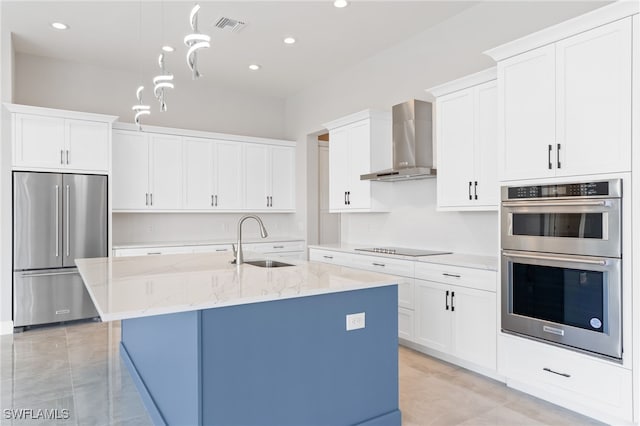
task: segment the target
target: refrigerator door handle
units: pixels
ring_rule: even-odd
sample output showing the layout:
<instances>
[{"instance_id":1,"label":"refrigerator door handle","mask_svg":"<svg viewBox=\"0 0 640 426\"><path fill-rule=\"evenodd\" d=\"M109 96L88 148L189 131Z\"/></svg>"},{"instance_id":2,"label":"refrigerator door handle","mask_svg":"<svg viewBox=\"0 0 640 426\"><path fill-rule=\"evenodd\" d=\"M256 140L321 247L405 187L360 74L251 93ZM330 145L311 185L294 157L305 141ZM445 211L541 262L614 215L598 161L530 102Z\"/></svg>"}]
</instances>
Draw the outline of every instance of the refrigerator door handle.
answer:
<instances>
[{"instance_id":1,"label":"refrigerator door handle","mask_svg":"<svg viewBox=\"0 0 640 426\"><path fill-rule=\"evenodd\" d=\"M70 205L70 186L66 184L66 204L65 208L66 212L66 218L65 222L66 232L66 243L65 241L66 249L66 256L69 257L70 253L70 247L69 249L70 241L70 232L69 228L70 222L70 210L69 212Z\"/></svg>"},{"instance_id":2,"label":"refrigerator door handle","mask_svg":"<svg viewBox=\"0 0 640 426\"><path fill-rule=\"evenodd\" d=\"M59 258L59 185L55 185L55 224L56 228L55 239L55 256Z\"/></svg>"},{"instance_id":3,"label":"refrigerator door handle","mask_svg":"<svg viewBox=\"0 0 640 426\"><path fill-rule=\"evenodd\" d=\"M69 271L56 272L38 273L22 273L21 276L25 278L36 277L53 276L78 274L77 268Z\"/></svg>"}]
</instances>

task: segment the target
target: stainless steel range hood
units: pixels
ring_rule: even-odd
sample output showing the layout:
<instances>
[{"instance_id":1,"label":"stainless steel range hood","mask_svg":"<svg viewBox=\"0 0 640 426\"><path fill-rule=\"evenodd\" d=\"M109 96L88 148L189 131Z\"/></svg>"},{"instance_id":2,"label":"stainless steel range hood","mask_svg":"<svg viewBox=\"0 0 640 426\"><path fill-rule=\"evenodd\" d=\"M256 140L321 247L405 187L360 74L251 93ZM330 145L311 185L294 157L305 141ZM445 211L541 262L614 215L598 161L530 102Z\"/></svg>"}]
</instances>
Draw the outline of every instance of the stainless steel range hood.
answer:
<instances>
[{"instance_id":1,"label":"stainless steel range hood","mask_svg":"<svg viewBox=\"0 0 640 426\"><path fill-rule=\"evenodd\" d=\"M432 109L432 103L416 100L413 100L393 106L392 111L393 131L392 135L393 139L392 144L393 168L361 175L360 180L392 181L431 178L436 176L436 171L433 167Z\"/></svg>"}]
</instances>

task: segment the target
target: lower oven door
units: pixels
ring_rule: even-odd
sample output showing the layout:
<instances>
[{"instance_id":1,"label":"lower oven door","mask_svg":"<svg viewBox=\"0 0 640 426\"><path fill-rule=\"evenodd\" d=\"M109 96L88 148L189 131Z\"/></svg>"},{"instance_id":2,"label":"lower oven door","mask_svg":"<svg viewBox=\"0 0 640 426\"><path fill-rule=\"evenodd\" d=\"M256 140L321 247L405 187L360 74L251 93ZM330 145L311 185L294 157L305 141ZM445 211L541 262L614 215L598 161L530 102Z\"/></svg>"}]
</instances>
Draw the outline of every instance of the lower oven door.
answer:
<instances>
[{"instance_id":1,"label":"lower oven door","mask_svg":"<svg viewBox=\"0 0 640 426\"><path fill-rule=\"evenodd\" d=\"M621 273L621 259L585 256L559 255L547 253L502 250L502 330L552 342L618 359L622 358Z\"/></svg>"}]
</instances>

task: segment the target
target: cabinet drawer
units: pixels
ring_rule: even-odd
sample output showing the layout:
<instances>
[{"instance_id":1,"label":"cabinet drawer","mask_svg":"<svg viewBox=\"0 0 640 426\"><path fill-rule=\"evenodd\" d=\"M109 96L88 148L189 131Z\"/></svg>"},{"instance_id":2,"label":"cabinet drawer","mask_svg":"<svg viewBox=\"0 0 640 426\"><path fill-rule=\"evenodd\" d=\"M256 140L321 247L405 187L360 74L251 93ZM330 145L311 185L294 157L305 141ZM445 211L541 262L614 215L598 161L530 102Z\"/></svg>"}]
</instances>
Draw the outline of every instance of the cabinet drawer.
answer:
<instances>
[{"instance_id":1,"label":"cabinet drawer","mask_svg":"<svg viewBox=\"0 0 640 426\"><path fill-rule=\"evenodd\" d=\"M200 245L192 246L191 253L209 253L232 252L231 244L217 244L215 245Z\"/></svg>"},{"instance_id":2,"label":"cabinet drawer","mask_svg":"<svg viewBox=\"0 0 640 426\"><path fill-rule=\"evenodd\" d=\"M385 257L362 255L355 255L353 259L355 263L354 267L365 270L376 272L413 278L414 276L414 263L410 261Z\"/></svg>"},{"instance_id":3,"label":"cabinet drawer","mask_svg":"<svg viewBox=\"0 0 640 426\"><path fill-rule=\"evenodd\" d=\"M296 251L305 251L305 245L304 241L287 241L283 242L263 243L251 243L243 244L243 251L250 251L262 253L289 252Z\"/></svg>"},{"instance_id":4,"label":"cabinet drawer","mask_svg":"<svg viewBox=\"0 0 640 426\"><path fill-rule=\"evenodd\" d=\"M193 253L193 247L189 246L172 246L170 247L154 247L142 248L120 249L114 249L113 252L114 256L118 257L125 256L134 256L157 255L189 253Z\"/></svg>"},{"instance_id":5,"label":"cabinet drawer","mask_svg":"<svg viewBox=\"0 0 640 426\"><path fill-rule=\"evenodd\" d=\"M406 308L398 307L398 337L401 338L412 341L414 340L414 311Z\"/></svg>"},{"instance_id":6,"label":"cabinet drawer","mask_svg":"<svg viewBox=\"0 0 640 426\"><path fill-rule=\"evenodd\" d=\"M551 402L558 398L570 401L587 409L594 409L613 416L631 421L632 399L632 376L631 371L617 365L568 350L513 336L502 336L503 342L501 373L507 377L540 389L547 393Z\"/></svg>"},{"instance_id":7,"label":"cabinet drawer","mask_svg":"<svg viewBox=\"0 0 640 426\"><path fill-rule=\"evenodd\" d=\"M353 259L354 255L351 255L346 253L327 250L313 249L309 249L309 260L343 266L355 267Z\"/></svg>"},{"instance_id":8,"label":"cabinet drawer","mask_svg":"<svg viewBox=\"0 0 640 426\"><path fill-rule=\"evenodd\" d=\"M496 291L497 281L497 273L493 271L445 265L416 262L415 269L415 277L419 279L444 283L465 287L494 292Z\"/></svg>"}]
</instances>

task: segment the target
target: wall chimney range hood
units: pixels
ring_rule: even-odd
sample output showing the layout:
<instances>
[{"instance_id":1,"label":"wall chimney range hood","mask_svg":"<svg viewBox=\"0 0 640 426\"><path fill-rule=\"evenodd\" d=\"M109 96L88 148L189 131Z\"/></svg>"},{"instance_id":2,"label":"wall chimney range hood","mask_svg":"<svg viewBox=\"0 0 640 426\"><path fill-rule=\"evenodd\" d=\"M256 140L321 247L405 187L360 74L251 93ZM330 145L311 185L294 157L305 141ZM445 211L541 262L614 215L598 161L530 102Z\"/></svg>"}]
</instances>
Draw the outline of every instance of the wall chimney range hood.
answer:
<instances>
[{"instance_id":1,"label":"wall chimney range hood","mask_svg":"<svg viewBox=\"0 0 640 426\"><path fill-rule=\"evenodd\" d=\"M436 177L436 170L433 166L432 110L432 103L416 100L412 100L407 102L393 106L392 111L393 138L392 143L393 168L361 175L359 180L391 181L410 180Z\"/></svg>"}]
</instances>

